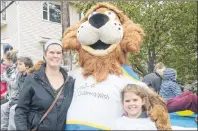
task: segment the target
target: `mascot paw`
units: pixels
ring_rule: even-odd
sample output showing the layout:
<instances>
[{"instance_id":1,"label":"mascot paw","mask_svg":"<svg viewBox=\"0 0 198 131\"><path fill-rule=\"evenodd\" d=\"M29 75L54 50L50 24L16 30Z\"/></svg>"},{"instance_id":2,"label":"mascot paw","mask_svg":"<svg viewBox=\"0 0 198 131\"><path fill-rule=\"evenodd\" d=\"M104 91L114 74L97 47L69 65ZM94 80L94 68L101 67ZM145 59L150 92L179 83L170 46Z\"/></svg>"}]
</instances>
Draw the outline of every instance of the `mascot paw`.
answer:
<instances>
[{"instance_id":1,"label":"mascot paw","mask_svg":"<svg viewBox=\"0 0 198 131\"><path fill-rule=\"evenodd\" d=\"M162 110L160 106L155 106L152 110L150 114L150 117L152 121L157 121L158 119L161 115L160 113L159 115L159 111L161 114Z\"/></svg>"},{"instance_id":2,"label":"mascot paw","mask_svg":"<svg viewBox=\"0 0 198 131\"><path fill-rule=\"evenodd\" d=\"M28 69L27 73L31 73L40 69L42 64L45 63L43 60L41 60L37 62L37 64L32 67Z\"/></svg>"},{"instance_id":3,"label":"mascot paw","mask_svg":"<svg viewBox=\"0 0 198 131\"><path fill-rule=\"evenodd\" d=\"M155 121L157 129L160 130L171 130L171 126L170 122L169 115L166 109L163 108L165 107L158 105L156 107L155 105L150 114L150 116L151 120Z\"/></svg>"},{"instance_id":4,"label":"mascot paw","mask_svg":"<svg viewBox=\"0 0 198 131\"><path fill-rule=\"evenodd\" d=\"M169 130L172 130L171 126L168 126L162 123L160 123L156 122L156 126L158 130L167 130L165 131Z\"/></svg>"}]
</instances>

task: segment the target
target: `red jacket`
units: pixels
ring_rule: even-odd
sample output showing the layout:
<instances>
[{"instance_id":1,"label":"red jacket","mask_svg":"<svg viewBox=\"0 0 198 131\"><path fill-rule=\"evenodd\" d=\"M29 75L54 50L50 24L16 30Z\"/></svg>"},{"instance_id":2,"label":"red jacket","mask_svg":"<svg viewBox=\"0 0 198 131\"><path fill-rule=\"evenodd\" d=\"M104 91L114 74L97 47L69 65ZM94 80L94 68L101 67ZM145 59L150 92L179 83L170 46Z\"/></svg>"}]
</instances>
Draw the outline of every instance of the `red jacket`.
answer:
<instances>
[{"instance_id":1,"label":"red jacket","mask_svg":"<svg viewBox=\"0 0 198 131\"><path fill-rule=\"evenodd\" d=\"M5 82L0 81L1 86L0 95L1 95L0 98L1 99L5 97L7 93L7 83ZM1 64L1 70L0 74L2 75L7 67L9 66L5 64Z\"/></svg>"}]
</instances>

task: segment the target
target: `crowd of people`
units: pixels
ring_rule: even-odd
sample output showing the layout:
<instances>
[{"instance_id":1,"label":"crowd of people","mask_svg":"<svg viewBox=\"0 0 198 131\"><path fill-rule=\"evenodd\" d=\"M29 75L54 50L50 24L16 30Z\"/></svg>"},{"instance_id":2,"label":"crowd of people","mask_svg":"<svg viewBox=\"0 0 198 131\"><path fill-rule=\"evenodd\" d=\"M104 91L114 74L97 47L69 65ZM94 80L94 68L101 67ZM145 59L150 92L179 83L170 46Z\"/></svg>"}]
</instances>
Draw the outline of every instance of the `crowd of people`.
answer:
<instances>
[{"instance_id":1,"label":"crowd of people","mask_svg":"<svg viewBox=\"0 0 198 131\"><path fill-rule=\"evenodd\" d=\"M63 49L62 44L59 40L51 39L45 44L44 53L45 62L38 71L29 74L27 70L33 66L33 61L28 57L21 57L17 58L17 54L9 44L5 46L3 58L1 62L1 130L27 130L31 129L48 130L64 130L65 128L66 115L69 107L72 100L74 87L74 79L68 75L68 72L64 70L61 66L63 55ZM182 92L180 87L176 80L177 76L176 70L170 68L166 68L163 63L157 63L154 69L154 72L144 76L142 81L159 94L165 101L169 112L173 112L185 110L190 110L197 114L197 95L190 92ZM121 93L123 107L125 112L115 123L111 129L146 129L157 130L155 123L150 120L148 114L148 109L149 101L145 89L140 86L134 84L130 84L125 87ZM129 123L137 123L136 126ZM142 122L147 124L142 126Z\"/></svg>"},{"instance_id":2,"label":"crowd of people","mask_svg":"<svg viewBox=\"0 0 198 131\"><path fill-rule=\"evenodd\" d=\"M160 62L161 63L156 64L155 69L154 67L154 72L146 75L145 77L144 75L143 82L144 82L150 87L154 89L165 101L166 102L169 113L180 111L190 110L197 114L198 110L198 104L197 106L198 99L197 94L195 94L189 91L190 92L182 92L181 88L177 81L177 72L175 69L171 68L166 68L164 64ZM195 119L196 123L197 121L197 116Z\"/></svg>"}]
</instances>

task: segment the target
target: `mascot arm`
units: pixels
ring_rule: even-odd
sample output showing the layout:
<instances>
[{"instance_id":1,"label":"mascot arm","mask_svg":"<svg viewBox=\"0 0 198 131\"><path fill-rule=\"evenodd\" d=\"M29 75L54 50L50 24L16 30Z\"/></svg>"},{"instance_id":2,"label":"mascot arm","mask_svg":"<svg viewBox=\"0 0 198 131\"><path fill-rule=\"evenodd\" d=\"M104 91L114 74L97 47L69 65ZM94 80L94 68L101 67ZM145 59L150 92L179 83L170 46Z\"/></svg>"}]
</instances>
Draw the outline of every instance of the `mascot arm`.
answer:
<instances>
[{"instance_id":1,"label":"mascot arm","mask_svg":"<svg viewBox=\"0 0 198 131\"><path fill-rule=\"evenodd\" d=\"M154 121L156 124L157 129L160 130L172 130L172 129L169 116L168 110L166 104L162 98L161 96L160 96L154 91L149 88L146 88L146 89L148 93L148 98L150 102L151 106L149 109L149 115L152 121Z\"/></svg>"},{"instance_id":2,"label":"mascot arm","mask_svg":"<svg viewBox=\"0 0 198 131\"><path fill-rule=\"evenodd\" d=\"M41 67L43 63L46 63L42 60L41 60L36 63L38 64L36 64L32 67L28 69L27 73L33 73L35 71L39 70Z\"/></svg>"}]
</instances>

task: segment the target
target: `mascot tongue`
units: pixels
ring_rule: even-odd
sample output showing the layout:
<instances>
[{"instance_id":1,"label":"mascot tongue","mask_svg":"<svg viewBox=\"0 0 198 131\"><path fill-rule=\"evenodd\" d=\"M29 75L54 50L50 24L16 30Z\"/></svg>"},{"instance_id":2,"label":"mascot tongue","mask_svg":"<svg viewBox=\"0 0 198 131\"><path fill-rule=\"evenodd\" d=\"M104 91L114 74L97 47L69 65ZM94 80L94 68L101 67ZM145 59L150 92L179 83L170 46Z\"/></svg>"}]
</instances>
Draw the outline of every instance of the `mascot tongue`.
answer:
<instances>
[{"instance_id":1,"label":"mascot tongue","mask_svg":"<svg viewBox=\"0 0 198 131\"><path fill-rule=\"evenodd\" d=\"M96 50L104 50L106 49L111 45L107 44L106 44L100 40L99 40L94 44L90 46L90 47Z\"/></svg>"}]
</instances>

